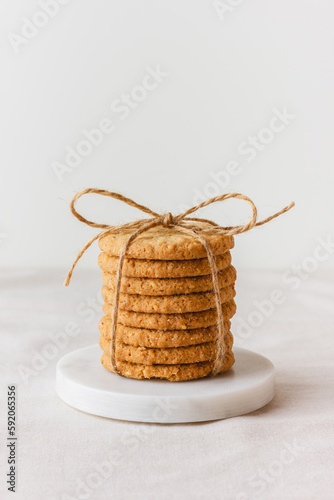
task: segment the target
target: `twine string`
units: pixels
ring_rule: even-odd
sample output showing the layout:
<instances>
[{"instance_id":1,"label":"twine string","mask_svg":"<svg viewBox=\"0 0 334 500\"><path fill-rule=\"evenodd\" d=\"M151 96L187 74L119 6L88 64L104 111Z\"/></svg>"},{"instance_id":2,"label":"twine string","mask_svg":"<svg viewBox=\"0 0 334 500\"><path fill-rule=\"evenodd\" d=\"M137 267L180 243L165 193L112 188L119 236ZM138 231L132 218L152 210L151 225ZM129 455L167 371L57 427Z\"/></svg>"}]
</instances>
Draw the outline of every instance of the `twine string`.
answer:
<instances>
[{"instance_id":1,"label":"twine string","mask_svg":"<svg viewBox=\"0 0 334 500\"><path fill-rule=\"evenodd\" d=\"M116 335L118 315L119 307L118 308L119 300L122 274L123 266L127 251L133 241L141 234L149 229L154 227L158 225L158 221L154 220L145 224L129 237L123 247L119 257L118 267L115 280L115 288L113 309L112 316L111 338L111 342L110 347L111 351L110 356L111 364L113 368L117 374L121 375L117 367L116 358Z\"/></svg>"},{"instance_id":2,"label":"twine string","mask_svg":"<svg viewBox=\"0 0 334 500\"><path fill-rule=\"evenodd\" d=\"M189 234L200 241L205 249L207 256L211 273L213 288L215 299L217 314L217 352L213 368L211 374L212 376L219 372L220 362L226 354L226 343L224 325L224 320L222 312L221 294L219 285L218 272L215 258L209 245L205 239L193 230L180 226L177 228L187 234Z\"/></svg>"},{"instance_id":3,"label":"twine string","mask_svg":"<svg viewBox=\"0 0 334 500\"><path fill-rule=\"evenodd\" d=\"M98 239L111 234L118 234L127 230L134 230L125 243L120 253L115 281L115 290L112 317L110 352L110 359L112 368L118 375L122 375L117 367L116 354L116 338L121 282L124 262L129 248L134 241L143 233L154 227L160 226L167 227L173 227L178 231L190 235L200 241L204 248L207 256L211 274L217 312L217 348L212 370L210 376L219 373L221 362L226 353L226 337L224 329L224 322L216 261L215 257L209 245L203 235L208 234L218 234L224 236L232 236L246 232L257 226L265 224L291 209L295 205L294 201L280 211L257 223L257 210L255 205L249 197L238 193L229 193L214 197L193 207L178 215L174 216L169 212L165 214L159 214L144 206L118 193L92 188L78 192L73 198L70 205L71 212L78 220L91 227L103 229L86 243L77 255L68 273L64 285L68 286L77 263L89 247ZM87 219L77 212L75 205L78 199L87 194L96 194L116 199L151 216L149 219L143 219L117 226L113 226L94 222ZM251 206L252 212L251 219L245 225L223 227L208 219L187 217L200 209L204 208L211 204L233 198L245 201Z\"/></svg>"}]
</instances>

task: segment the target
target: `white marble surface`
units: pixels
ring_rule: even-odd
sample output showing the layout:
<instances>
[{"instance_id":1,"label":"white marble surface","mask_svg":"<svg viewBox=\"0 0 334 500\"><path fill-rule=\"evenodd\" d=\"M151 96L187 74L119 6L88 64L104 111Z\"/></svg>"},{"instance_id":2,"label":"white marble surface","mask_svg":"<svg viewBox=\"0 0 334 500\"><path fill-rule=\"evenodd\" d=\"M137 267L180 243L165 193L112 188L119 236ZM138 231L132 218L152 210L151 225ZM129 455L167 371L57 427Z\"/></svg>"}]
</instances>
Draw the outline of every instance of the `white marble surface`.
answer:
<instances>
[{"instance_id":1,"label":"white marble surface","mask_svg":"<svg viewBox=\"0 0 334 500\"><path fill-rule=\"evenodd\" d=\"M272 400L274 393L274 367L267 358L242 348L234 348L236 361L232 369L215 377L192 381L175 383L159 380L135 380L121 377L107 371L100 363L101 349L98 344L88 347L76 350L66 355L58 362L56 372L56 390L60 398L69 405L85 412L104 417L137 422L166 423L176 423L199 422L227 418L242 415L257 410Z\"/></svg>"}]
</instances>

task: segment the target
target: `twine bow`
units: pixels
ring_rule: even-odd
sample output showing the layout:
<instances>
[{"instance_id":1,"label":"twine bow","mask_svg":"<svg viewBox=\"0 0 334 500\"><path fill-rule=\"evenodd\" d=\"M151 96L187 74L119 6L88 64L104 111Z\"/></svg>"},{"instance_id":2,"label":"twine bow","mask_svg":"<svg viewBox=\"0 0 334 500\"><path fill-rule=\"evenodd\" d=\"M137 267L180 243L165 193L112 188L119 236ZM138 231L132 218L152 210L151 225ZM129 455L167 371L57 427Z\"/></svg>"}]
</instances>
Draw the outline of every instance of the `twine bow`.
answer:
<instances>
[{"instance_id":1,"label":"twine bow","mask_svg":"<svg viewBox=\"0 0 334 500\"><path fill-rule=\"evenodd\" d=\"M224 236L231 236L243 233L253 228L267 223L282 214L290 210L295 204L294 202L275 214L257 223L257 210L252 200L246 196L238 193L229 193L214 197L189 209L181 214L173 216L170 212L163 214L159 214L144 206L120 194L104 190L90 188L79 192L73 198L70 205L71 213L80 221L88 225L102 230L87 243L78 254L73 263L65 281L65 286L69 285L73 271L78 261L90 246L98 239L107 235L120 233L125 230L134 230L125 243L120 254L115 282L114 304L112 317L111 340L111 353L110 357L112 368L117 374L122 375L117 367L115 351L116 343L116 334L119 306L119 301L123 264L130 245L143 233L154 227L160 226L167 227L175 227L177 231L190 235L200 241L206 251L211 273L217 313L217 326L218 330L216 356L210 376L219 373L221 362L226 352L226 342L217 267L215 258L209 245L202 235L209 234L218 234ZM150 218L143 219L117 226L96 223L88 220L76 211L75 206L77 200L87 194L98 194L119 200L151 216ZM222 227L210 220L199 218L192 218L188 216L200 209L217 202L224 201L232 198L236 198L245 201L251 206L252 212L251 220L244 225L227 227Z\"/></svg>"}]
</instances>

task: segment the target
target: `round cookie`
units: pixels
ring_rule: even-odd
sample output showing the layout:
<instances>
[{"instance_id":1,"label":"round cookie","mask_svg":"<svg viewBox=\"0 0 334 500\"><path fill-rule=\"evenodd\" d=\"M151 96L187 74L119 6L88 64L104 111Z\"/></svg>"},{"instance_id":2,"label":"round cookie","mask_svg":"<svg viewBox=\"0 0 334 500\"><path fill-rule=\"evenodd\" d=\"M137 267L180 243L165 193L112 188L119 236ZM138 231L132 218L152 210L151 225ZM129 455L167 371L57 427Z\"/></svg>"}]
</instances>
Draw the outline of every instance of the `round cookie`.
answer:
<instances>
[{"instance_id":1,"label":"round cookie","mask_svg":"<svg viewBox=\"0 0 334 500\"><path fill-rule=\"evenodd\" d=\"M178 330L157 330L140 328L136 328L118 324L116 332L117 342L135 346L155 348L166 348L179 347L193 345L215 341L217 337L217 327L215 326L200 329ZM111 327L111 319L105 316L99 322L99 332L108 339L110 339ZM224 331L227 332L231 329L231 323L228 319L224 324Z\"/></svg>"},{"instance_id":2,"label":"round cookie","mask_svg":"<svg viewBox=\"0 0 334 500\"><path fill-rule=\"evenodd\" d=\"M180 364L195 363L212 360L215 356L217 347L215 342L204 343L185 347L169 348L153 348L137 347L121 343L117 341L116 344L115 354L117 360L147 365L160 364ZM102 334L99 339L99 344L102 350L110 357L110 339L109 341ZM233 343L233 338L231 332L226 332L226 350L231 350Z\"/></svg>"},{"instance_id":3,"label":"round cookie","mask_svg":"<svg viewBox=\"0 0 334 500\"><path fill-rule=\"evenodd\" d=\"M139 235L132 243L127 252L127 256L131 258L162 260L174 260L197 259L207 257L207 253L201 242L194 236L181 232L175 227L158 226L150 229ZM128 238L137 231L137 228L124 230L120 232L103 236L99 240L99 246L102 251L110 255L119 256ZM234 247L234 240L233 236L224 236L213 231L210 233L201 233L201 237L208 243L213 254L218 255ZM208 228L212 227L209 223L197 223L195 224Z\"/></svg>"},{"instance_id":4,"label":"round cookie","mask_svg":"<svg viewBox=\"0 0 334 500\"><path fill-rule=\"evenodd\" d=\"M122 277L153 278L177 278L199 276L211 275L211 271L207 258L198 259L161 261L157 260L137 259L125 258L122 271ZM118 257L112 256L102 252L98 258L98 264L101 269L106 272L116 274L118 266ZM216 256L216 265L218 271L225 269L231 265L231 253L227 251L222 254Z\"/></svg>"},{"instance_id":5,"label":"round cookie","mask_svg":"<svg viewBox=\"0 0 334 500\"><path fill-rule=\"evenodd\" d=\"M215 362L210 361L199 363L168 365L146 365L131 363L124 361L117 361L117 368L123 376L136 379L147 379L156 378L165 379L174 382L192 380L202 378L208 376L211 372ZM220 365L219 373L226 371L232 367L235 361L234 356L232 351L226 353ZM112 372L113 371L109 357L104 353L102 356L101 361L102 365L108 370Z\"/></svg>"},{"instance_id":6,"label":"round cookie","mask_svg":"<svg viewBox=\"0 0 334 500\"><path fill-rule=\"evenodd\" d=\"M156 296L160 296L195 293L209 291L213 289L212 278L211 274L202 276L182 278L158 278L153 279L149 278L139 278L122 276L120 289L122 293ZM230 285L236 281L237 274L234 266L230 266L218 273L218 279L219 287L223 288ZM114 290L115 286L115 274L102 271L102 281L109 289Z\"/></svg>"},{"instance_id":7,"label":"round cookie","mask_svg":"<svg viewBox=\"0 0 334 500\"><path fill-rule=\"evenodd\" d=\"M209 292L202 292L190 294L163 296L137 295L121 293L119 299L119 309L129 311L148 313L177 314L182 314L190 312L195 312L208 310L216 306L215 292L211 291ZM235 297L235 292L234 285L229 286L220 290L220 297L222 303L228 302ZM102 296L105 302L113 305L114 297L114 292L104 285L102 291Z\"/></svg>"},{"instance_id":8,"label":"round cookie","mask_svg":"<svg viewBox=\"0 0 334 500\"><path fill-rule=\"evenodd\" d=\"M148 313L139 313L137 312L118 310L118 323L127 326L160 330L176 330L197 328L201 328L211 326L217 324L217 311L215 307L206 311L185 313L183 314L170 314ZM236 311L236 305L233 299L226 303L222 304L222 312L224 321L231 319ZM104 302L102 308L105 315L111 317L113 310L113 305Z\"/></svg>"}]
</instances>

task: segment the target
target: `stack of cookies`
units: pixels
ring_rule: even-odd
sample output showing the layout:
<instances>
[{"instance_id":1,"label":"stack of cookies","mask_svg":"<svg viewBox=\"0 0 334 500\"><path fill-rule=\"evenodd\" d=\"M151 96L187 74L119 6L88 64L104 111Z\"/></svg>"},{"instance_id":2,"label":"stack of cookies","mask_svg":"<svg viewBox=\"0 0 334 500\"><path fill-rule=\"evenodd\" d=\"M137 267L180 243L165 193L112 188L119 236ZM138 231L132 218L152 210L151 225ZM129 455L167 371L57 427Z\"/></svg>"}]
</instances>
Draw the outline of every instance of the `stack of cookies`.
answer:
<instances>
[{"instance_id":1,"label":"stack of cookies","mask_svg":"<svg viewBox=\"0 0 334 500\"><path fill-rule=\"evenodd\" d=\"M127 377L139 379L159 378L174 381L190 380L205 377L212 371L217 352L217 312L211 272L205 249L199 240L172 227L159 226L145 232L135 239L129 248L124 263L121 281L115 351L117 367L121 374ZM102 270L102 294L104 301L103 310L105 315L99 323L100 337L99 344L103 351L101 362L107 370L112 371L110 355L111 321L114 305L115 283L119 256L126 241L135 229L100 237L99 245L102 252L99 256L99 265ZM221 361L220 372L228 370L235 362L232 351L233 337L230 331L230 320L237 310L234 302L236 273L231 263L230 249L234 246L234 238L211 233L203 235L216 258L224 323L226 354Z\"/></svg>"}]
</instances>

